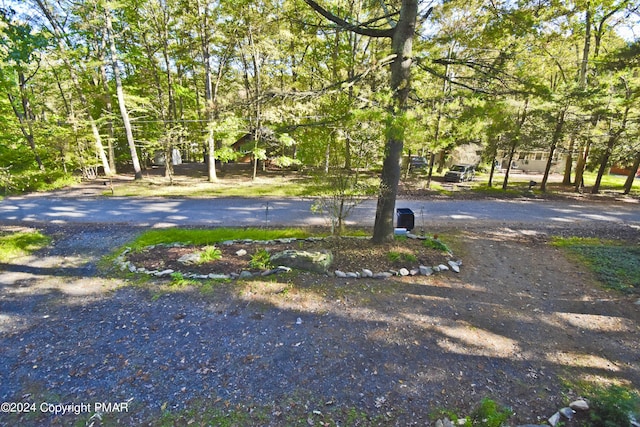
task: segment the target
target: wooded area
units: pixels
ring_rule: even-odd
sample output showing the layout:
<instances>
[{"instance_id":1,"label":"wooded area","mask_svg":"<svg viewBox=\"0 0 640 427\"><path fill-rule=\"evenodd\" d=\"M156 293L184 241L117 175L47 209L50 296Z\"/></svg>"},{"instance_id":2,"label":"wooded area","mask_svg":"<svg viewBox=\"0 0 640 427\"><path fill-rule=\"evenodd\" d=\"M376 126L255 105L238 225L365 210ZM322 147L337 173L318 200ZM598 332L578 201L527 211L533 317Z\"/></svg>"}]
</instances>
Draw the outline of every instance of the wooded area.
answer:
<instances>
[{"instance_id":1,"label":"wooded area","mask_svg":"<svg viewBox=\"0 0 640 427\"><path fill-rule=\"evenodd\" d=\"M545 151L549 159L541 186L543 190L554 158L564 154L566 184L580 185L583 168L597 170L600 178L613 164L631 169L624 191L629 192L640 161L639 119L640 69L639 6L630 0L511 1L325 0L239 0L232 2L209 0L90 0L75 2L43 0L26 0L0 10L0 71L0 165L5 185L21 176L23 187L31 180L50 180L80 171L84 176L111 175L124 166L138 177L156 159L171 159L177 148L184 160L209 163L209 181L217 180L215 165L246 158L254 162L253 175L259 174L258 161L268 160L271 165L353 169L382 167L375 240L385 240L392 232L392 215L400 173L399 159L408 153L430 156L431 166L443 167L452 148L469 143L481 145L486 165L493 165L498 153L508 153L510 163L517 151ZM171 161L166 161L166 175L171 176ZM599 178L592 190L599 191Z\"/></svg>"}]
</instances>

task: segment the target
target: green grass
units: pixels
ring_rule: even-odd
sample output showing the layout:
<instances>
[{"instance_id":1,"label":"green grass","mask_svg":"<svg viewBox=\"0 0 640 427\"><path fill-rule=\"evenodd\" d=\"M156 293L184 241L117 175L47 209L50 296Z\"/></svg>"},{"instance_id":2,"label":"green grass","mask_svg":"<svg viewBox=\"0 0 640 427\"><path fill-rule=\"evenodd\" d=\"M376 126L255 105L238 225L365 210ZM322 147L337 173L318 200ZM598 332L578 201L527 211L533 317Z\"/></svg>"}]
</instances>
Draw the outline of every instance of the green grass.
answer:
<instances>
[{"instance_id":1,"label":"green grass","mask_svg":"<svg viewBox=\"0 0 640 427\"><path fill-rule=\"evenodd\" d=\"M147 246L165 243L179 243L197 245L213 245L216 243L229 240L240 240L244 239L263 240L268 240L278 238L304 238L310 236L309 232L305 230L295 228L273 229L244 228L191 229L174 228L169 229L157 230L150 230L143 233L128 245L133 250L139 250Z\"/></svg>"},{"instance_id":2,"label":"green grass","mask_svg":"<svg viewBox=\"0 0 640 427\"><path fill-rule=\"evenodd\" d=\"M32 232L24 232L5 234L0 234L0 261L6 261L15 257L27 255L35 251L44 247L50 243L50 238L36 231Z\"/></svg>"},{"instance_id":3,"label":"green grass","mask_svg":"<svg viewBox=\"0 0 640 427\"><path fill-rule=\"evenodd\" d=\"M614 289L626 293L636 292L640 291L640 248L636 246L630 246L612 241L589 238L574 238L554 238L553 245L564 249L575 256L594 272L606 288Z\"/></svg>"}]
</instances>

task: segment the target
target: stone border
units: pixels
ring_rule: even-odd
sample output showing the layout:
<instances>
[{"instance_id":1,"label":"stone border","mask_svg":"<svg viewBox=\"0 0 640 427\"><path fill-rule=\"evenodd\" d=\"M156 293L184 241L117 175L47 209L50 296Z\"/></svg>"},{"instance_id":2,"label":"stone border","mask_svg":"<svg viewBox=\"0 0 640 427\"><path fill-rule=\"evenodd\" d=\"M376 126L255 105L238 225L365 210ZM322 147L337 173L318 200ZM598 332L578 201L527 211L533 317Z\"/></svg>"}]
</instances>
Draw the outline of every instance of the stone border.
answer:
<instances>
[{"instance_id":1,"label":"stone border","mask_svg":"<svg viewBox=\"0 0 640 427\"><path fill-rule=\"evenodd\" d=\"M425 266L421 265L417 268L393 270L376 272L363 267L360 272L345 272L336 269L330 277L357 279L363 278L384 279L396 276L429 276L439 272L453 271L459 274L462 261L448 260L446 265L440 264L436 266ZM245 279L255 277L264 277L291 271L291 267L279 266L272 269L254 273L245 269L241 273L221 274L216 273L202 274L179 271L186 279L213 280L224 280ZM141 267L137 267L130 261L126 259L127 254L133 249L127 246L114 260L115 265L122 271L128 271L132 273L143 274L158 277L167 277L177 271L171 269L161 270L151 270ZM253 244L262 245L294 243L298 241L315 242L321 242L327 239L322 237L310 237L306 238L281 238L269 240L255 240L249 239L229 240L217 243L226 247L235 244ZM160 244L148 246L142 249L152 249L156 247L185 247L189 245L181 243L172 243L170 244ZM426 237L418 236L408 232L406 236L410 239L426 240ZM358 239L366 239L369 237L348 237Z\"/></svg>"}]
</instances>

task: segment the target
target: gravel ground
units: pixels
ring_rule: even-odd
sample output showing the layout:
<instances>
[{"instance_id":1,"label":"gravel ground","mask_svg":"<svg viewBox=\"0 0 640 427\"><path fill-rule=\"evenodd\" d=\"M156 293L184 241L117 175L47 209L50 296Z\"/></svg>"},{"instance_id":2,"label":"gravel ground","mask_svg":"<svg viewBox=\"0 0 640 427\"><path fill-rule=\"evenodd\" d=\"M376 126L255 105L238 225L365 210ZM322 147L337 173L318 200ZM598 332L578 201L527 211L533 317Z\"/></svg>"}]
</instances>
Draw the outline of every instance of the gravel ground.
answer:
<instances>
[{"instance_id":1,"label":"gravel ground","mask_svg":"<svg viewBox=\"0 0 640 427\"><path fill-rule=\"evenodd\" d=\"M576 397L567 382L600 379L640 387L640 316L636 298L601 290L592 276L546 243L550 234L620 237L638 244L640 232L624 227L557 229L503 225L442 231L463 263L462 272L429 277L355 281L302 273L261 281L220 283L198 288L170 288L163 279L140 285L106 274L96 266L99 259L132 238L140 229L105 225L47 226L44 231L54 236L53 244L39 254L0 265L0 397L3 402L35 403L36 411L30 414L0 414L0 425L66 425L87 420L96 412L95 402L127 405L127 412L111 412L106 419L115 424L138 425L157 419L163 411L178 411L188 407L240 408L247 413L266 408L269 416L260 425L289 425L288 414L308 414L307 424L325 419L331 412L343 426L342 409L354 408L391 425L429 425L434 410L446 408L466 413L485 396L514 408L512 423L536 423L549 417L568 398ZM80 414L53 415L49 404L74 404Z\"/></svg>"}]
</instances>

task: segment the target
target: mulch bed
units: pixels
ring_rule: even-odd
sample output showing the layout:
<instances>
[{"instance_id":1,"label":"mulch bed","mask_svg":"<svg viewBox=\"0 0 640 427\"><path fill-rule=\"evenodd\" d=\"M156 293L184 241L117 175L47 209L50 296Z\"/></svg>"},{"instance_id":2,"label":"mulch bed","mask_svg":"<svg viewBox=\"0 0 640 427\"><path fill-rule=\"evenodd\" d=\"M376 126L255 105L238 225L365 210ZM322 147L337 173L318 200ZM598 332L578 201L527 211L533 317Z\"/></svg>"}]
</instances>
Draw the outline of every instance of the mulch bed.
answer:
<instances>
[{"instance_id":1,"label":"mulch bed","mask_svg":"<svg viewBox=\"0 0 640 427\"><path fill-rule=\"evenodd\" d=\"M447 253L425 246L423 241L410 239L383 245L374 245L369 239L353 238L329 238L322 241L312 242L301 240L290 243L235 243L230 245L220 244L215 245L223 253L219 260L199 264L185 265L177 260L184 255L203 251L205 247L192 245L179 247L163 246L148 247L141 251L128 254L127 259L137 267L149 270L164 270L169 269L180 272L187 272L197 274L238 274L243 271L259 271L250 265L252 257L258 250L265 250L272 254L291 249L310 251L330 250L335 258L329 271L340 270L346 272L360 272L364 267L374 272L394 270L401 268L416 268L421 265L432 266L444 263L452 257ZM243 248L247 255L237 256L237 252Z\"/></svg>"}]
</instances>

